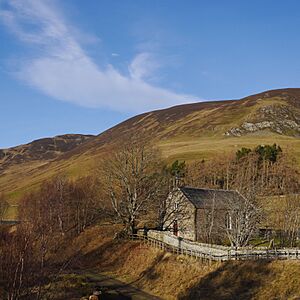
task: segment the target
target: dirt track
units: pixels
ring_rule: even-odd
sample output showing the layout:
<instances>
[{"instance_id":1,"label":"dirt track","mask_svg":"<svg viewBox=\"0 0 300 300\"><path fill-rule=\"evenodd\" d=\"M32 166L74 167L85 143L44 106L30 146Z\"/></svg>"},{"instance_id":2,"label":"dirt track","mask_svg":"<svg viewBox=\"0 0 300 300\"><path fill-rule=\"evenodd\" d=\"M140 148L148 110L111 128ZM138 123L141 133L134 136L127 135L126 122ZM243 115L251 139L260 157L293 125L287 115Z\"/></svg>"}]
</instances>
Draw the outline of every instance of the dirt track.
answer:
<instances>
[{"instance_id":1,"label":"dirt track","mask_svg":"<svg viewBox=\"0 0 300 300\"><path fill-rule=\"evenodd\" d=\"M95 283L95 288L103 292L101 299L110 300L119 300L123 299L125 300L129 299L134 300L160 300L161 298L151 295L143 291L138 289L131 285L123 282L114 278L102 274L98 274L92 273L94 274L89 274L89 279Z\"/></svg>"}]
</instances>

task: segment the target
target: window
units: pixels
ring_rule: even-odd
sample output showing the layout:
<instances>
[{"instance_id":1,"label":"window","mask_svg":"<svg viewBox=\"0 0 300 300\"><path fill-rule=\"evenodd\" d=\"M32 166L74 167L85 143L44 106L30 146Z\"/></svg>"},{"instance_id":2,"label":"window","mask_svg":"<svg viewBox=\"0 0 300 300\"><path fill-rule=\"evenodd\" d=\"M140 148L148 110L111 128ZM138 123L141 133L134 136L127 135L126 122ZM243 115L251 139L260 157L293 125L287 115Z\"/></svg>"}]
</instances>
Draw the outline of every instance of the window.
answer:
<instances>
[{"instance_id":1,"label":"window","mask_svg":"<svg viewBox=\"0 0 300 300\"><path fill-rule=\"evenodd\" d=\"M177 202L175 202L174 206L174 210L177 212L179 208L179 203Z\"/></svg>"},{"instance_id":2,"label":"window","mask_svg":"<svg viewBox=\"0 0 300 300\"><path fill-rule=\"evenodd\" d=\"M226 213L225 219L225 223L226 227L228 230L232 230L232 218L230 213Z\"/></svg>"}]
</instances>

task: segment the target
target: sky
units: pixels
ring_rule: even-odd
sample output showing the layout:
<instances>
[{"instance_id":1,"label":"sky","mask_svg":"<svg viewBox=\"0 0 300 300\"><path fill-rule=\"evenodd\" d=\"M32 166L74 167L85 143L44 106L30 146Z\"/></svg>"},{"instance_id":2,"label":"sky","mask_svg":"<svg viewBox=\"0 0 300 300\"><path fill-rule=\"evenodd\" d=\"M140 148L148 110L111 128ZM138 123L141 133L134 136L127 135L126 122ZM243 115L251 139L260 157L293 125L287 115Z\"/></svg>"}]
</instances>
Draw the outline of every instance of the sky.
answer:
<instances>
[{"instance_id":1,"label":"sky","mask_svg":"<svg viewBox=\"0 0 300 300\"><path fill-rule=\"evenodd\" d=\"M300 87L300 0L253 0L249 1L233 0L114 0L0 0L0 148L5 148L29 142L39 138L68 133L99 134L106 129L136 114L186 103L226 99L237 99L266 90L287 87Z\"/></svg>"}]
</instances>

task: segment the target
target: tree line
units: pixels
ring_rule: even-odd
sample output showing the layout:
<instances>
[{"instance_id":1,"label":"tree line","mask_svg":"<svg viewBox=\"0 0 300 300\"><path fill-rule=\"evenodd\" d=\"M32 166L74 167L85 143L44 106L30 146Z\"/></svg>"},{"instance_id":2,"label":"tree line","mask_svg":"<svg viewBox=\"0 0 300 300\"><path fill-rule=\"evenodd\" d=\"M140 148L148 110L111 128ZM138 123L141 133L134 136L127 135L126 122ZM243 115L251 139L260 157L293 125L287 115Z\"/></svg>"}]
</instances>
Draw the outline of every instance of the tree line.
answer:
<instances>
[{"instance_id":1,"label":"tree line","mask_svg":"<svg viewBox=\"0 0 300 300\"><path fill-rule=\"evenodd\" d=\"M43 299L43 286L49 284L67 268L68 262L59 263L55 260L71 240L101 218L107 218L109 214L106 207L99 201L98 181L91 177L82 178L75 181L60 176L42 184L39 190L28 194L20 201L18 217L20 224L13 230L9 227L1 226L0 231L0 298L9 300L22 299Z\"/></svg>"}]
</instances>

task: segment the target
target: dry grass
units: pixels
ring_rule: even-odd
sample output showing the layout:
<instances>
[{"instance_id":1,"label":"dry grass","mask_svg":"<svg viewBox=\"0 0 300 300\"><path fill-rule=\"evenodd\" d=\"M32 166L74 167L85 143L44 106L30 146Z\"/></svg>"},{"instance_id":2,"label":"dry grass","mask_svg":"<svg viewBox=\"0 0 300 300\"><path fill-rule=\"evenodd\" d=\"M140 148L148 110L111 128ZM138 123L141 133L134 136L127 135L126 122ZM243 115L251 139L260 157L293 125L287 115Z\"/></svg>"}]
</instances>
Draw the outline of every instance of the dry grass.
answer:
<instances>
[{"instance_id":1,"label":"dry grass","mask_svg":"<svg viewBox=\"0 0 300 300\"><path fill-rule=\"evenodd\" d=\"M220 265L215 264L211 266L183 256L177 256L143 245L138 242L128 241L113 240L112 237L120 228L119 226L96 226L87 230L77 238L70 244L66 245L66 249L57 255L57 262L63 262L70 261L71 271L85 275L92 276L92 274L102 273L116 277L121 280L132 284L150 293L163 297L163 299L176 299L178 294L182 293L187 289L197 282L198 278L206 275Z\"/></svg>"},{"instance_id":2,"label":"dry grass","mask_svg":"<svg viewBox=\"0 0 300 300\"><path fill-rule=\"evenodd\" d=\"M115 273L122 278L151 293L161 297L164 299L177 299L178 295L191 288L197 281L199 277L202 277L208 274L218 266L217 263L211 266L197 261L193 259L180 256L176 256L169 253L166 253L160 250L146 247L142 248L137 247L133 252L129 254L123 266Z\"/></svg>"},{"instance_id":3,"label":"dry grass","mask_svg":"<svg viewBox=\"0 0 300 300\"><path fill-rule=\"evenodd\" d=\"M223 265L199 280L197 284L178 298L183 299L220 299L224 300L239 299L243 299L247 300L254 299L260 300L269 299L299 299L300 295L300 263L295 261L275 261L271 262L265 261L249 261L247 262L232 262L224 263Z\"/></svg>"},{"instance_id":4,"label":"dry grass","mask_svg":"<svg viewBox=\"0 0 300 300\"><path fill-rule=\"evenodd\" d=\"M120 228L109 226L98 226L88 230L67 247L69 252L63 257L60 253L60 259L64 260L72 257L76 257L72 266L75 271L81 274L93 274L102 273L116 277L121 280L132 284L150 293L166 299L216 299L220 300L239 299L257 299L261 300L268 299L298 299L300 295L300 261L258 261L215 263L210 265L188 257L174 255L133 241L114 241L111 237Z\"/></svg>"},{"instance_id":5,"label":"dry grass","mask_svg":"<svg viewBox=\"0 0 300 300\"><path fill-rule=\"evenodd\" d=\"M262 286L258 287L257 292L257 300L272 299L300 299L300 262L290 261L273 261L268 266L269 276L263 280Z\"/></svg>"},{"instance_id":6,"label":"dry grass","mask_svg":"<svg viewBox=\"0 0 300 300\"><path fill-rule=\"evenodd\" d=\"M217 155L235 152L242 147L253 148L261 144L269 144L271 145L275 143L280 145L284 151L290 151L298 160L300 165L300 140L290 137L282 136L271 134L262 136L252 135L240 137L189 137L173 138L168 140L162 141L158 144L165 159L172 161L175 159L183 159L187 161L198 159L210 159Z\"/></svg>"},{"instance_id":7,"label":"dry grass","mask_svg":"<svg viewBox=\"0 0 300 300\"><path fill-rule=\"evenodd\" d=\"M171 162L176 159L188 161L192 161L198 159L210 159L217 155L235 152L242 147L246 147L253 148L260 144L270 144L277 143L286 151L291 152L298 160L300 165L300 139L289 137L269 134L271 135L260 136L230 137L231 138L221 137L209 137L181 136L174 138L170 138L157 142L157 146L161 149L162 154L166 161ZM99 159L101 153L88 153L84 156L68 158L70 159L44 164L38 163L32 163L13 167L6 171L5 175L0 177L0 187L2 192L6 193L11 203L17 203L24 193L35 190L43 181L60 174L64 174L72 178L87 175L91 173L95 164Z\"/></svg>"}]
</instances>

